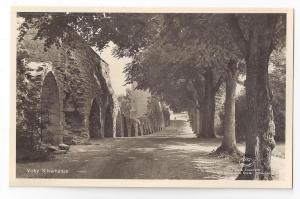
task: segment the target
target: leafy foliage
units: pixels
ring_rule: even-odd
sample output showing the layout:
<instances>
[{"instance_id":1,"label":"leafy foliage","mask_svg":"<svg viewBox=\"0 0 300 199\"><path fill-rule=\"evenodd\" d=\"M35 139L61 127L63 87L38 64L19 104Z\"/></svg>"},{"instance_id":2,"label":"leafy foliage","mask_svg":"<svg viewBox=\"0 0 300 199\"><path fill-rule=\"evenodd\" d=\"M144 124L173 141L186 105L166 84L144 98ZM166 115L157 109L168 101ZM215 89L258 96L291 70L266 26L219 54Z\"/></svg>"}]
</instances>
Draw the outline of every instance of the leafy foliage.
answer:
<instances>
[{"instance_id":1,"label":"leafy foliage","mask_svg":"<svg viewBox=\"0 0 300 199\"><path fill-rule=\"evenodd\" d=\"M138 89L149 89L151 93L160 96L169 103L172 109L177 107L177 109L186 110L193 106L197 107L201 95L199 86L203 80L204 71L208 68L212 68L216 76L221 77L226 70L227 64L230 60L239 58L241 54L228 35L228 27L224 25L223 14L164 14L162 17L159 34L157 40L151 45L146 47L141 51L135 55L132 63L128 64L124 71L127 75L127 83L138 82Z\"/></svg>"},{"instance_id":2,"label":"leafy foliage","mask_svg":"<svg viewBox=\"0 0 300 199\"><path fill-rule=\"evenodd\" d=\"M126 115L130 115L131 105L131 90L129 89L126 90L126 95L123 96L123 95L118 96L117 99L119 103L121 110L121 112L125 114Z\"/></svg>"},{"instance_id":3,"label":"leafy foliage","mask_svg":"<svg viewBox=\"0 0 300 199\"><path fill-rule=\"evenodd\" d=\"M29 29L34 28L38 30L35 39L45 39L45 50L53 44L60 48L62 42L70 40L68 32L69 33L77 32L89 45L94 47L100 51L106 47L110 41L111 41L117 45L113 52L117 57L132 56L145 46L149 45L154 38L153 36L157 34L157 24L159 19L159 15L151 14L131 14L129 15L125 13L18 13L19 17L23 17L25 20L19 28L20 33L19 40L22 40L23 37Z\"/></svg>"},{"instance_id":4,"label":"leafy foliage","mask_svg":"<svg viewBox=\"0 0 300 199\"><path fill-rule=\"evenodd\" d=\"M285 140L285 112L286 112L285 108L286 100L286 86L285 88L286 80L286 65L285 54L285 50L284 48L281 50L277 50L272 53L270 61L274 68L272 72L270 74L270 82L273 92L273 99L272 101L274 113L274 117L276 128L276 133L275 138L278 140Z\"/></svg>"},{"instance_id":5,"label":"leafy foliage","mask_svg":"<svg viewBox=\"0 0 300 199\"><path fill-rule=\"evenodd\" d=\"M41 147L40 132L41 125L40 127L41 120L40 113L40 101L39 94L41 86L41 75L32 76L31 69L27 67L27 61L28 55L27 51L23 47L21 42L17 47L17 88L16 90L17 94L17 98L16 106L17 110L16 125L17 133L16 131L17 147L17 160L21 160L24 158L28 160L46 160L50 158L50 154L45 147L43 150Z\"/></svg>"}]
</instances>

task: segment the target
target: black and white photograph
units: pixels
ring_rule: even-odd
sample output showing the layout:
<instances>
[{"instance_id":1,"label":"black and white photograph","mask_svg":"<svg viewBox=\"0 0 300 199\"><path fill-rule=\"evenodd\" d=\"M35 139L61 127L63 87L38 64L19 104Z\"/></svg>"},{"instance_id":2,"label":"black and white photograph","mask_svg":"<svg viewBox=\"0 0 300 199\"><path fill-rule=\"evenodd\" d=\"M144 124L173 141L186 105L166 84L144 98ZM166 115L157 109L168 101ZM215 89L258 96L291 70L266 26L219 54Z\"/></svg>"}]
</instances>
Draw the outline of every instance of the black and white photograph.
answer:
<instances>
[{"instance_id":1,"label":"black and white photograph","mask_svg":"<svg viewBox=\"0 0 300 199\"><path fill-rule=\"evenodd\" d=\"M124 9L94 8L14 7L12 11L12 69L12 87L14 94L11 105L12 121L10 136L10 183L14 186L27 186L164 187L257 188L292 188L292 159L293 51L293 9L204 9L130 8Z\"/></svg>"}]
</instances>

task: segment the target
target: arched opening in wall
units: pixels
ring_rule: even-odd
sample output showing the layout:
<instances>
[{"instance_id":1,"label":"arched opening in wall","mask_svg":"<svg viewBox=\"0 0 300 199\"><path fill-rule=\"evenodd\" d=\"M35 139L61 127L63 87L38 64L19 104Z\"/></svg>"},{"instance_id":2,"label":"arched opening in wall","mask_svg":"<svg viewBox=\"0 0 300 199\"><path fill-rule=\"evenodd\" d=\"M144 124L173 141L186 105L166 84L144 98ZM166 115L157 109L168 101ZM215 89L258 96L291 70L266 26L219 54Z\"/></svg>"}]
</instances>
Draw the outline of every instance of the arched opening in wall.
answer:
<instances>
[{"instance_id":1,"label":"arched opening in wall","mask_svg":"<svg viewBox=\"0 0 300 199\"><path fill-rule=\"evenodd\" d=\"M156 132L155 131L155 128L153 124L151 124L150 128L152 133Z\"/></svg>"},{"instance_id":2,"label":"arched opening in wall","mask_svg":"<svg viewBox=\"0 0 300 199\"><path fill-rule=\"evenodd\" d=\"M126 118L124 114L122 114L123 123L124 137L128 137L128 128Z\"/></svg>"},{"instance_id":3,"label":"arched opening in wall","mask_svg":"<svg viewBox=\"0 0 300 199\"><path fill-rule=\"evenodd\" d=\"M143 126L143 135L147 135L148 134L146 126L146 123L144 123Z\"/></svg>"},{"instance_id":4,"label":"arched opening in wall","mask_svg":"<svg viewBox=\"0 0 300 199\"><path fill-rule=\"evenodd\" d=\"M111 109L109 106L106 108L105 117L104 132L104 137L113 137L113 121Z\"/></svg>"},{"instance_id":5,"label":"arched opening in wall","mask_svg":"<svg viewBox=\"0 0 300 199\"><path fill-rule=\"evenodd\" d=\"M152 134L151 125L149 124L147 125L148 133L148 134Z\"/></svg>"},{"instance_id":6,"label":"arched opening in wall","mask_svg":"<svg viewBox=\"0 0 300 199\"><path fill-rule=\"evenodd\" d=\"M116 122L116 137L122 137L123 135L123 130L122 126L123 128L122 123L123 125L122 117L120 111L119 111L117 115Z\"/></svg>"},{"instance_id":7,"label":"arched opening in wall","mask_svg":"<svg viewBox=\"0 0 300 199\"><path fill-rule=\"evenodd\" d=\"M135 135L135 128L134 121L131 126L131 137L134 137Z\"/></svg>"},{"instance_id":8,"label":"arched opening in wall","mask_svg":"<svg viewBox=\"0 0 300 199\"><path fill-rule=\"evenodd\" d=\"M55 145L59 143L57 134L58 135L59 135L61 130L60 127L60 110L59 95L59 91L56 80L52 72L48 72L44 80L41 93L41 140L46 143L51 143Z\"/></svg>"},{"instance_id":9,"label":"arched opening in wall","mask_svg":"<svg viewBox=\"0 0 300 199\"><path fill-rule=\"evenodd\" d=\"M100 114L100 110L99 105L96 99L93 99L92 104L90 109L89 118L89 134L90 138L96 138L101 136L101 129Z\"/></svg>"},{"instance_id":10,"label":"arched opening in wall","mask_svg":"<svg viewBox=\"0 0 300 199\"><path fill-rule=\"evenodd\" d=\"M142 134L141 129L141 125L142 124L138 123L138 136L141 136Z\"/></svg>"},{"instance_id":11,"label":"arched opening in wall","mask_svg":"<svg viewBox=\"0 0 300 199\"><path fill-rule=\"evenodd\" d=\"M65 115L66 129L78 133L80 132L80 128L82 127L82 122L84 117L80 114L78 110L73 110L75 111L64 111Z\"/></svg>"}]
</instances>

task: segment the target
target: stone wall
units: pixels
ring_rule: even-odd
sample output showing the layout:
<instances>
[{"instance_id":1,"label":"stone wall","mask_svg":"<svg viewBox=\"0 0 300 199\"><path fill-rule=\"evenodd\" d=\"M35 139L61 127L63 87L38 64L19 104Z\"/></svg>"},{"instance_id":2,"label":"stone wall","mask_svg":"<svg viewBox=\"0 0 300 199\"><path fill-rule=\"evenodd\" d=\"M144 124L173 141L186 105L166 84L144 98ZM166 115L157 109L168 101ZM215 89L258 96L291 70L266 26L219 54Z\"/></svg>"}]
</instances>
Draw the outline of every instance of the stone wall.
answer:
<instances>
[{"instance_id":1,"label":"stone wall","mask_svg":"<svg viewBox=\"0 0 300 199\"><path fill-rule=\"evenodd\" d=\"M170 115L169 108L157 98L152 96L149 92L141 90L134 89L137 85L133 85L131 92L131 105L130 118L132 118L131 122L134 122L135 132L135 136L150 134L156 132L160 131L170 124Z\"/></svg>"},{"instance_id":2,"label":"stone wall","mask_svg":"<svg viewBox=\"0 0 300 199\"><path fill-rule=\"evenodd\" d=\"M136 128L140 129L141 135L144 131L144 129L152 129L148 131L150 132L156 132L161 130L165 127L169 125L170 121L170 115L169 108L158 99L154 97L147 91L136 89L136 83L133 83L132 86L130 93L131 103L130 118L134 119L139 124L135 124Z\"/></svg>"},{"instance_id":3,"label":"stone wall","mask_svg":"<svg viewBox=\"0 0 300 199\"><path fill-rule=\"evenodd\" d=\"M162 130L168 123L168 110L163 108L160 101L153 98L149 106L148 97L152 98L150 94L143 91L133 90L132 114L125 115L114 96L114 93L110 83L109 68L108 64L90 47L75 33L69 35L68 41L63 42L60 47L52 46L49 48L45 49L43 40L32 40L36 32L32 30L25 35L24 40L20 43L27 52L26 65L26 80L35 86L29 86L28 93L38 99L38 104L40 123L40 137L42 142L57 145L62 143L69 144L79 144L87 142L91 138L116 137L132 137L146 135Z\"/></svg>"},{"instance_id":4,"label":"stone wall","mask_svg":"<svg viewBox=\"0 0 300 199\"><path fill-rule=\"evenodd\" d=\"M34 93L40 97L41 101L41 126L42 140L56 145L63 142L64 138L66 142L80 142L92 137L114 137L116 134L116 121L117 111L115 107L116 103L113 97L113 92L110 85L108 65L75 33L71 35L69 42L62 43L61 47L53 46L44 51L44 42L40 40L32 40L36 31L29 31L22 42L22 44L27 51L29 56L26 60L26 66L31 78L37 78L41 80L34 82L41 88Z\"/></svg>"}]
</instances>

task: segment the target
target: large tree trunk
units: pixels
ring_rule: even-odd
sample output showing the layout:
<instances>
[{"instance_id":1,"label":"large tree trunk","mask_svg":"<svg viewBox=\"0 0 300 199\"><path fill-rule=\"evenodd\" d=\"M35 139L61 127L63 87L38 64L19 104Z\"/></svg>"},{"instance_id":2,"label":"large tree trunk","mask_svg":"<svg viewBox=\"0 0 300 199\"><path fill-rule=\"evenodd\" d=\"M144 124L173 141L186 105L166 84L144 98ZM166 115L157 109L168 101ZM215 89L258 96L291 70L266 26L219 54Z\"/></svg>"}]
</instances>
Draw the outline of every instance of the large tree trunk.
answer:
<instances>
[{"instance_id":1,"label":"large tree trunk","mask_svg":"<svg viewBox=\"0 0 300 199\"><path fill-rule=\"evenodd\" d=\"M258 112L258 127L259 141L260 139L259 146L259 154L256 158L258 163L259 168L262 172L257 176L262 180L272 180L271 169L271 159L272 151L275 146L275 139L274 141L275 133L275 125L273 113L272 100L272 92L269 86L268 73L268 66L269 56L265 58L264 63L265 67L261 67L259 71L258 80L257 90Z\"/></svg>"},{"instance_id":2,"label":"large tree trunk","mask_svg":"<svg viewBox=\"0 0 300 199\"><path fill-rule=\"evenodd\" d=\"M189 92L186 93L189 95L192 100L191 100L194 107L192 109L191 114L193 115L192 119L193 118L192 122L193 122L192 128L194 133L196 134L198 138L204 137L202 132L202 128L203 108L203 91L204 87L203 86L204 84L202 79L200 77L199 79L192 81L191 79L188 83L188 88Z\"/></svg>"},{"instance_id":3,"label":"large tree trunk","mask_svg":"<svg viewBox=\"0 0 300 199\"><path fill-rule=\"evenodd\" d=\"M222 142L223 147L227 150L232 150L236 149L235 127L235 99L236 85L236 81L232 75L233 74L229 74L226 83L226 90L225 109L225 114L224 119L225 117L224 124L224 136Z\"/></svg>"},{"instance_id":4,"label":"large tree trunk","mask_svg":"<svg viewBox=\"0 0 300 199\"><path fill-rule=\"evenodd\" d=\"M236 82L238 74L238 70L236 64L232 61L228 64L228 68L226 80L226 93L225 104L224 127L224 135L223 137L221 146L216 150L216 153L226 153L232 155L242 155L242 153L237 149L235 131L235 102L236 88L237 84Z\"/></svg>"},{"instance_id":5,"label":"large tree trunk","mask_svg":"<svg viewBox=\"0 0 300 199\"><path fill-rule=\"evenodd\" d=\"M203 137L201 134L201 125L202 127L201 122L202 122L201 119L201 110L200 112L199 108L193 108L192 111L192 128L193 132L197 135L198 138Z\"/></svg>"},{"instance_id":6,"label":"large tree trunk","mask_svg":"<svg viewBox=\"0 0 300 199\"><path fill-rule=\"evenodd\" d=\"M276 20L276 16L269 14L259 14L253 16L252 23L252 27L249 40L248 55L246 60L247 64L246 92L248 108L248 129L246 141L246 148L245 157L247 162L253 162L250 164L245 164L241 173L237 179L251 179L270 180L272 179L271 170L271 152L275 146L274 135L275 137L275 127L271 100L272 98L268 80L268 64L270 55L272 51L272 41Z\"/></svg>"},{"instance_id":7,"label":"large tree trunk","mask_svg":"<svg viewBox=\"0 0 300 199\"><path fill-rule=\"evenodd\" d=\"M204 136L204 137L211 138L215 137L214 130L214 125L215 105L215 95L214 84L213 71L209 68L207 68L205 74L205 87L204 102L203 107L202 128L202 132Z\"/></svg>"}]
</instances>

